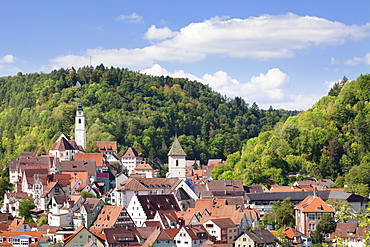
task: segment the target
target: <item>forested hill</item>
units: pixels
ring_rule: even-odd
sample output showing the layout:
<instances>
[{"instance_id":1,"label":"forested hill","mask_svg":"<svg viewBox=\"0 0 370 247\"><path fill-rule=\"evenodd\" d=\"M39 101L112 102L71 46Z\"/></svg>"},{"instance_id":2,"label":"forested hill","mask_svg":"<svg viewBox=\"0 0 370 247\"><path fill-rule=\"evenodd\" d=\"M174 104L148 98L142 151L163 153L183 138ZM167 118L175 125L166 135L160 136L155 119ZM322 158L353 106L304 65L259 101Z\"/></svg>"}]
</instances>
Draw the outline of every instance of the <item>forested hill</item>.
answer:
<instances>
[{"instance_id":1,"label":"forested hill","mask_svg":"<svg viewBox=\"0 0 370 247\"><path fill-rule=\"evenodd\" d=\"M36 146L44 146L39 155L47 150L61 133L73 134L75 112L78 104L82 102L86 118L88 143L95 141L117 141L121 153L130 144L151 161L157 156L165 162L169 148L176 133L187 155L187 159L200 159L204 164L208 158L222 158L241 149L244 140L255 137L262 131L272 129L277 122L285 120L288 116L297 114L297 112L270 109L266 111L260 110L256 104L249 105L241 98L229 99L213 91L209 87L198 82L185 79L151 76L120 68L108 68L100 65L95 68L84 67L77 70L58 69L46 74L35 73L24 75L20 72L15 76L0 78L0 161L5 167L10 158L17 157L20 152L34 151ZM75 88L76 83L83 86Z\"/></svg>"},{"instance_id":2,"label":"forested hill","mask_svg":"<svg viewBox=\"0 0 370 247\"><path fill-rule=\"evenodd\" d=\"M218 167L213 173L216 177L226 179L242 179L247 184L266 183L266 178L272 178L280 185L285 185L291 183L287 175L293 175L298 179L308 176L337 179L336 186L341 187L346 184L349 190L363 194L367 196L370 182L370 75L361 75L356 81L346 82L346 77L331 89L328 96L322 98L310 109L296 116L290 117L283 123L278 123L273 130L260 133L258 137L249 139L243 150L228 157L226 166Z\"/></svg>"}]
</instances>

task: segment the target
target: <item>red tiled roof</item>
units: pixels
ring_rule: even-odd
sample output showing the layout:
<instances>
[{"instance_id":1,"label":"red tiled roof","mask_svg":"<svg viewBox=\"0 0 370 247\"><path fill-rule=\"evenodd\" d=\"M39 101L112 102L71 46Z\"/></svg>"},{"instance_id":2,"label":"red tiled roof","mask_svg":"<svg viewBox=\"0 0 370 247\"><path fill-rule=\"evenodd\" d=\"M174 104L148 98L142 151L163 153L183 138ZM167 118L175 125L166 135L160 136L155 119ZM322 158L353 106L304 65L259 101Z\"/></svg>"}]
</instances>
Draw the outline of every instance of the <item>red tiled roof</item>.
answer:
<instances>
[{"instance_id":1,"label":"red tiled roof","mask_svg":"<svg viewBox=\"0 0 370 247\"><path fill-rule=\"evenodd\" d=\"M101 153L76 153L75 156L75 160L78 161L86 161L91 160L96 162L96 167L102 167L103 165L103 154Z\"/></svg>"},{"instance_id":2,"label":"red tiled roof","mask_svg":"<svg viewBox=\"0 0 370 247\"><path fill-rule=\"evenodd\" d=\"M100 152L117 152L117 142L115 141L97 141L95 142L98 147Z\"/></svg>"},{"instance_id":3,"label":"red tiled roof","mask_svg":"<svg viewBox=\"0 0 370 247\"><path fill-rule=\"evenodd\" d=\"M335 210L333 209L327 204L319 197L313 196L308 196L294 208L299 210L302 212L330 212L335 213Z\"/></svg>"}]
</instances>

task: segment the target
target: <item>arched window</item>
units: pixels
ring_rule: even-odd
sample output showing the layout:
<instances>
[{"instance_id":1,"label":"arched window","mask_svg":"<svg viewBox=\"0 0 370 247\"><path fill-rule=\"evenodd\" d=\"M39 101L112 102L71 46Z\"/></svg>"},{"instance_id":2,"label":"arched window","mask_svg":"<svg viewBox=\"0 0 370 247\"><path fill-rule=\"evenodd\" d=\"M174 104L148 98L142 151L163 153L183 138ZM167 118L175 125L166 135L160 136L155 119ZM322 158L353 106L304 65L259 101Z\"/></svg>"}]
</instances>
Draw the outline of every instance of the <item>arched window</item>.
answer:
<instances>
[{"instance_id":1,"label":"arched window","mask_svg":"<svg viewBox=\"0 0 370 247\"><path fill-rule=\"evenodd\" d=\"M177 159L176 161L176 166L178 166L179 165L179 161Z\"/></svg>"},{"instance_id":2,"label":"arched window","mask_svg":"<svg viewBox=\"0 0 370 247\"><path fill-rule=\"evenodd\" d=\"M81 124L81 119L78 119L78 123Z\"/></svg>"}]
</instances>

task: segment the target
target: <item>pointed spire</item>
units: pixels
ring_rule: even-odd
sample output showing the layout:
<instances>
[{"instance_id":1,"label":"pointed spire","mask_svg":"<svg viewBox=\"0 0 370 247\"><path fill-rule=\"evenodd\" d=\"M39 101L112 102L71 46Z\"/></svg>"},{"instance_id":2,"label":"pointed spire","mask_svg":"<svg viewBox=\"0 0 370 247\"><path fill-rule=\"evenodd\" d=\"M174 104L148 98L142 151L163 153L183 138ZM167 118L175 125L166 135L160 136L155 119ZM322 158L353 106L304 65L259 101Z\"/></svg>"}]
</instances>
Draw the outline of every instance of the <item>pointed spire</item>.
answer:
<instances>
[{"instance_id":1,"label":"pointed spire","mask_svg":"<svg viewBox=\"0 0 370 247\"><path fill-rule=\"evenodd\" d=\"M168 156L186 156L186 154L182 148L178 140L177 135L176 133L175 138L173 144L170 151L169 150Z\"/></svg>"}]
</instances>

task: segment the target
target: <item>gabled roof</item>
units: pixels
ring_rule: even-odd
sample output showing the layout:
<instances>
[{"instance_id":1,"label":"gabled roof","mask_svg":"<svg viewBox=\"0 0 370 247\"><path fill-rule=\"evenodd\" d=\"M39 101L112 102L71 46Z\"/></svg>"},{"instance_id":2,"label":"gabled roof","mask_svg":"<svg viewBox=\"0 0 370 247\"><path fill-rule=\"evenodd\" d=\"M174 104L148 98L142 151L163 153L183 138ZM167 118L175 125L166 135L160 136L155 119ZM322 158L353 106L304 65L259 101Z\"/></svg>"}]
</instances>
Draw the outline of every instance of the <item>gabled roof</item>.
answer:
<instances>
[{"instance_id":1,"label":"gabled roof","mask_svg":"<svg viewBox=\"0 0 370 247\"><path fill-rule=\"evenodd\" d=\"M84 230L88 231L91 235L95 236L101 243L102 244L104 245L103 241L97 236L87 229L84 225L80 225L76 230L75 233L69 236L63 240L64 244L65 245L75 237L83 230Z\"/></svg>"},{"instance_id":2,"label":"gabled roof","mask_svg":"<svg viewBox=\"0 0 370 247\"><path fill-rule=\"evenodd\" d=\"M285 227L284 232L285 236L290 239L297 238L305 235L301 232L291 227Z\"/></svg>"},{"instance_id":3,"label":"gabled roof","mask_svg":"<svg viewBox=\"0 0 370 247\"><path fill-rule=\"evenodd\" d=\"M277 238L269 231L265 229L263 230L256 230L243 232L247 235L256 243L260 244L275 243L277 240Z\"/></svg>"},{"instance_id":4,"label":"gabled roof","mask_svg":"<svg viewBox=\"0 0 370 247\"><path fill-rule=\"evenodd\" d=\"M264 190L266 187L262 184L253 184L255 185L244 186L244 191L247 193L260 193L265 192Z\"/></svg>"},{"instance_id":5,"label":"gabled roof","mask_svg":"<svg viewBox=\"0 0 370 247\"><path fill-rule=\"evenodd\" d=\"M181 187L175 192L175 197L180 201L187 200L191 199L191 198L187 192Z\"/></svg>"},{"instance_id":6,"label":"gabled roof","mask_svg":"<svg viewBox=\"0 0 370 247\"><path fill-rule=\"evenodd\" d=\"M157 211L157 213L161 221L164 228L169 228L171 227L168 221L173 222L177 222L178 220L178 218L175 210L164 210L162 211Z\"/></svg>"},{"instance_id":7,"label":"gabled roof","mask_svg":"<svg viewBox=\"0 0 370 247\"><path fill-rule=\"evenodd\" d=\"M82 171L62 171L62 174L70 175L70 179L71 187L75 186L74 185L74 183L72 186L73 181L78 181L76 180L81 179L81 181L85 183L89 181L89 179L88 172Z\"/></svg>"},{"instance_id":8,"label":"gabled roof","mask_svg":"<svg viewBox=\"0 0 370 247\"><path fill-rule=\"evenodd\" d=\"M219 199L214 198L210 199L200 199L196 200L195 204L195 208L219 208L225 206L227 201L226 199Z\"/></svg>"},{"instance_id":9,"label":"gabled roof","mask_svg":"<svg viewBox=\"0 0 370 247\"><path fill-rule=\"evenodd\" d=\"M358 227L357 223L337 223L336 229L335 232L335 236L338 237L345 239L346 238L353 238L351 239L360 238L364 238L366 231L370 230L370 226L366 226Z\"/></svg>"},{"instance_id":10,"label":"gabled roof","mask_svg":"<svg viewBox=\"0 0 370 247\"><path fill-rule=\"evenodd\" d=\"M169 210L181 211L181 210L176 200L172 194L167 194L165 195L137 195L138 200L144 211L148 219L153 219L155 215L156 211Z\"/></svg>"},{"instance_id":11,"label":"gabled roof","mask_svg":"<svg viewBox=\"0 0 370 247\"><path fill-rule=\"evenodd\" d=\"M143 239L147 239L156 228L157 230L157 226L148 226L148 225L145 227L135 227L136 232L138 233L139 237ZM152 220L151 222L153 222Z\"/></svg>"},{"instance_id":12,"label":"gabled roof","mask_svg":"<svg viewBox=\"0 0 370 247\"><path fill-rule=\"evenodd\" d=\"M243 184L241 180L209 180L211 181L207 181L206 188L207 186L208 191L242 191L244 194L244 189Z\"/></svg>"},{"instance_id":13,"label":"gabled roof","mask_svg":"<svg viewBox=\"0 0 370 247\"><path fill-rule=\"evenodd\" d=\"M215 218L229 218L237 225L239 225L241 221L245 214L245 213L246 212L237 210L235 206L233 205L227 205L221 208L211 208L207 210L211 213L211 216L203 216L201 223L202 221L203 223L206 219Z\"/></svg>"},{"instance_id":14,"label":"gabled roof","mask_svg":"<svg viewBox=\"0 0 370 247\"><path fill-rule=\"evenodd\" d=\"M7 192L6 194L5 192L5 197L9 198L8 199L12 198L17 199L19 200L24 198L28 198L28 194L25 192Z\"/></svg>"},{"instance_id":15,"label":"gabled roof","mask_svg":"<svg viewBox=\"0 0 370 247\"><path fill-rule=\"evenodd\" d=\"M78 161L95 161L96 163L96 167L101 167L103 166L103 162L104 158L102 153L76 153L75 156L75 160Z\"/></svg>"},{"instance_id":16,"label":"gabled roof","mask_svg":"<svg viewBox=\"0 0 370 247\"><path fill-rule=\"evenodd\" d=\"M174 239L176 235L180 229L176 229L177 228L173 229L164 229L164 230L171 239L171 240L175 240Z\"/></svg>"},{"instance_id":17,"label":"gabled roof","mask_svg":"<svg viewBox=\"0 0 370 247\"><path fill-rule=\"evenodd\" d=\"M161 227L160 229L159 227L155 229L142 245L142 247L145 247L152 246L158 238L161 232Z\"/></svg>"},{"instance_id":18,"label":"gabled roof","mask_svg":"<svg viewBox=\"0 0 370 247\"><path fill-rule=\"evenodd\" d=\"M304 200L295 207L295 209L305 213L308 212L328 212L335 213L335 210L333 209L327 204L319 197L313 196L307 196Z\"/></svg>"},{"instance_id":19,"label":"gabled roof","mask_svg":"<svg viewBox=\"0 0 370 247\"><path fill-rule=\"evenodd\" d=\"M50 156L30 157L24 157L20 156L17 158L11 159L10 162L10 170L12 171L16 171L18 167L23 166L36 166L51 167L55 162L55 156Z\"/></svg>"},{"instance_id":20,"label":"gabled roof","mask_svg":"<svg viewBox=\"0 0 370 247\"><path fill-rule=\"evenodd\" d=\"M138 242L137 235L138 234L134 227L129 227L127 228L110 228L104 229L104 233L106 236L106 240L109 246L111 245L116 246L124 246L126 242L127 243L129 242L131 246L134 245L140 246L140 243Z\"/></svg>"},{"instance_id":21,"label":"gabled roof","mask_svg":"<svg viewBox=\"0 0 370 247\"><path fill-rule=\"evenodd\" d=\"M151 165L145 162L142 162L136 166L135 169L136 170L152 170L154 169L150 166Z\"/></svg>"},{"instance_id":22,"label":"gabled roof","mask_svg":"<svg viewBox=\"0 0 370 247\"><path fill-rule=\"evenodd\" d=\"M95 221L91 227L89 228L92 229L96 229L111 228L115 226L115 224L123 209L124 208L120 206L104 205L103 207L97 216Z\"/></svg>"},{"instance_id":23,"label":"gabled roof","mask_svg":"<svg viewBox=\"0 0 370 247\"><path fill-rule=\"evenodd\" d=\"M200 240L207 239L210 237L208 232L204 227L203 225L186 225L182 227L185 229L185 230L189 235L192 240Z\"/></svg>"},{"instance_id":24,"label":"gabled roof","mask_svg":"<svg viewBox=\"0 0 370 247\"><path fill-rule=\"evenodd\" d=\"M91 176L96 176L96 162L92 160L79 161L73 160L75 161L61 161L60 167L62 173L69 172L88 172L88 175Z\"/></svg>"},{"instance_id":25,"label":"gabled roof","mask_svg":"<svg viewBox=\"0 0 370 247\"><path fill-rule=\"evenodd\" d=\"M115 141L97 141L95 142L98 147L100 152L117 152L117 142Z\"/></svg>"},{"instance_id":26,"label":"gabled roof","mask_svg":"<svg viewBox=\"0 0 370 247\"><path fill-rule=\"evenodd\" d=\"M77 145L76 141L74 140L68 140L68 141L70 144L74 149L74 150L78 150L83 151L83 148L81 146Z\"/></svg>"},{"instance_id":27,"label":"gabled roof","mask_svg":"<svg viewBox=\"0 0 370 247\"><path fill-rule=\"evenodd\" d=\"M182 148L178 140L177 136L175 136L175 138L171 148L168 154L168 156L186 156L186 154Z\"/></svg>"},{"instance_id":28,"label":"gabled roof","mask_svg":"<svg viewBox=\"0 0 370 247\"><path fill-rule=\"evenodd\" d=\"M57 150L61 151L70 150L77 150L68 142L70 141L66 140L63 136L59 141L54 143L50 149L51 150Z\"/></svg>"},{"instance_id":29,"label":"gabled roof","mask_svg":"<svg viewBox=\"0 0 370 247\"><path fill-rule=\"evenodd\" d=\"M137 178L137 182L138 180L141 184L150 189L151 188L161 188L174 189L182 180L178 178Z\"/></svg>"},{"instance_id":30,"label":"gabled roof","mask_svg":"<svg viewBox=\"0 0 370 247\"><path fill-rule=\"evenodd\" d=\"M89 213L93 212L94 210L97 206L101 200L100 198L90 198L88 197L82 206L85 207L86 212Z\"/></svg>"},{"instance_id":31,"label":"gabled roof","mask_svg":"<svg viewBox=\"0 0 370 247\"><path fill-rule=\"evenodd\" d=\"M18 231L20 227L21 227L25 224L27 224L25 220L19 219L14 219L10 225L9 224L8 231Z\"/></svg>"},{"instance_id":32,"label":"gabled roof","mask_svg":"<svg viewBox=\"0 0 370 247\"><path fill-rule=\"evenodd\" d=\"M227 228L236 227L236 224L229 218L218 218L216 219L210 219L210 221L211 221L220 228Z\"/></svg>"},{"instance_id":33,"label":"gabled roof","mask_svg":"<svg viewBox=\"0 0 370 247\"><path fill-rule=\"evenodd\" d=\"M124 158L131 157L138 157L139 155L135 149L131 147L128 147L125 151L122 157L126 157Z\"/></svg>"},{"instance_id":34,"label":"gabled roof","mask_svg":"<svg viewBox=\"0 0 370 247\"><path fill-rule=\"evenodd\" d=\"M122 187L118 190L133 191L148 191L149 189L139 182L137 179L133 178L130 178L120 184L120 187Z\"/></svg>"},{"instance_id":35,"label":"gabled roof","mask_svg":"<svg viewBox=\"0 0 370 247\"><path fill-rule=\"evenodd\" d=\"M196 213L192 212L182 211L180 211L176 213L178 218L181 218L184 222L187 225L191 224L191 222L194 218L199 224L199 219Z\"/></svg>"}]
</instances>

